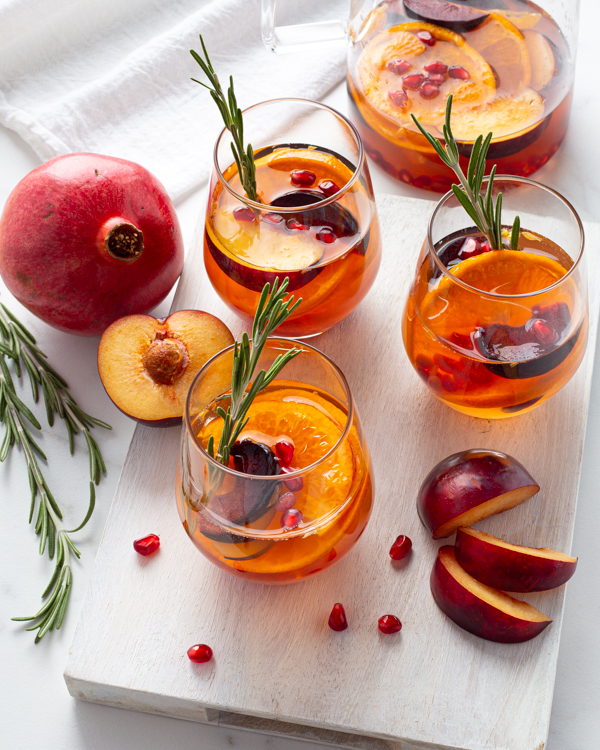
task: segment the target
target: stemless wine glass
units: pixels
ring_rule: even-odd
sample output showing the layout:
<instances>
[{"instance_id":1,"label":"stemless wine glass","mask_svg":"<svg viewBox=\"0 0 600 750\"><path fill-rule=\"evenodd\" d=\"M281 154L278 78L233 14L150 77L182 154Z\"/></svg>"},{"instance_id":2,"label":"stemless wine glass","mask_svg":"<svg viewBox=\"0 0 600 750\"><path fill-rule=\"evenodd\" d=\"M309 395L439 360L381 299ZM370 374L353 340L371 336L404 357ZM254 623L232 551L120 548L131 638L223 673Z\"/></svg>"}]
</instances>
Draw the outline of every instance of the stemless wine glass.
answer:
<instances>
[{"instance_id":1,"label":"stemless wine glass","mask_svg":"<svg viewBox=\"0 0 600 750\"><path fill-rule=\"evenodd\" d=\"M494 180L494 196L501 190L503 198L502 210L504 249L492 250L487 239L477 230L451 191L442 198L432 214L404 314L403 327L404 344L411 363L431 391L446 404L466 414L487 418L501 418L523 413L540 405L563 387L575 373L585 353L588 329L588 314L583 225L571 204L556 191L527 179L501 175ZM518 250L509 249L511 224L518 213L521 224ZM482 192L488 187L485 179Z\"/></svg>"},{"instance_id":2,"label":"stemless wine glass","mask_svg":"<svg viewBox=\"0 0 600 750\"><path fill-rule=\"evenodd\" d=\"M374 490L371 465L356 406L344 375L328 357L309 345L282 338L268 339L256 368L267 370L277 356L296 345L302 351L284 367L278 378L256 397L249 411L249 421L238 438L241 444L245 439L268 446L280 457L281 473L269 476L256 476L236 471L232 464L224 467L205 451L211 434L217 446L224 422L215 411L217 405L228 408L234 347L224 349L205 364L192 383L187 400L177 481L177 506L186 531L199 550L218 567L246 580L277 584L299 581L333 565L350 550L364 530L371 511Z\"/></svg>"},{"instance_id":3,"label":"stemless wine glass","mask_svg":"<svg viewBox=\"0 0 600 750\"><path fill-rule=\"evenodd\" d=\"M289 290L304 300L301 307L281 325L280 334L300 338L317 335L340 321L356 308L373 284L380 264L381 240L371 181L360 138L353 125L333 109L319 103L296 99L281 99L260 103L244 111L244 136L254 149L259 202L250 200L242 189L231 151L231 133L224 129L216 144L205 226L204 256L207 273L217 293L230 308L248 322L252 321L259 297L266 282L290 277Z\"/></svg>"}]
</instances>

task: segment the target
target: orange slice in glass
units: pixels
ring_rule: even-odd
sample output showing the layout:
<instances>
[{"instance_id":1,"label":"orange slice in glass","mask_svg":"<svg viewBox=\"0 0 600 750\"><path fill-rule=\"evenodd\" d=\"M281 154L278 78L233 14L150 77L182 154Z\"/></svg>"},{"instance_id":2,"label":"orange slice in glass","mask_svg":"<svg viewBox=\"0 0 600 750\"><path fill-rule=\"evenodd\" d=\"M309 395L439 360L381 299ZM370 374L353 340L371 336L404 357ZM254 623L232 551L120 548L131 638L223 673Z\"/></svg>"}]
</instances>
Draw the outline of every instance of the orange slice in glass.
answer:
<instances>
[{"instance_id":1,"label":"orange slice in glass","mask_svg":"<svg viewBox=\"0 0 600 750\"><path fill-rule=\"evenodd\" d=\"M497 86L505 92L512 94L528 86L531 80L531 66L529 54L523 33L504 16L496 13L490 13L488 18L469 35L469 42L494 70L498 77Z\"/></svg>"}]
</instances>

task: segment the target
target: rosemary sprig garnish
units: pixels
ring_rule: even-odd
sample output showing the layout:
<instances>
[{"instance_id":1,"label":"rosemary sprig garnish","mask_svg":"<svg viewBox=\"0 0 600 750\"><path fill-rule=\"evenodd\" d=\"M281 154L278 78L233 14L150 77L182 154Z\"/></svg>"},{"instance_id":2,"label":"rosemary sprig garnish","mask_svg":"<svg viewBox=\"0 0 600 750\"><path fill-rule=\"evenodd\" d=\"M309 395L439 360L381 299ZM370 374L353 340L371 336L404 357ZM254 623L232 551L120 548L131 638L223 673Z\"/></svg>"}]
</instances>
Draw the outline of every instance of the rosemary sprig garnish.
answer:
<instances>
[{"instance_id":1,"label":"rosemary sprig garnish","mask_svg":"<svg viewBox=\"0 0 600 750\"><path fill-rule=\"evenodd\" d=\"M254 201L258 201L255 169L254 153L250 143L244 149L243 126L243 119L241 110L238 106L234 91L233 79L230 75L230 82L226 98L208 55L202 36L199 36L205 60L194 50L190 50L191 54L202 69L210 84L210 86L194 78L190 79L209 90L221 113L225 126L231 133L233 142L231 146L242 186L248 198Z\"/></svg>"},{"instance_id":2,"label":"rosemary sprig garnish","mask_svg":"<svg viewBox=\"0 0 600 750\"><path fill-rule=\"evenodd\" d=\"M288 362L300 353L301 349L293 348L277 356L268 371L262 370L255 376L254 372L267 339L297 308L303 300L299 299L293 304L293 296L284 301L289 280L287 276L279 286L277 277L274 281L272 291L269 283L265 284L259 300L253 324L251 343L248 336L244 331L241 343L234 343L231 393L221 396L220 400L231 399L231 403L226 412L220 405L216 410L218 415L225 421L216 457L214 451L214 438L210 436L206 451L224 465L228 464L231 449L248 421L247 413L256 395L270 384Z\"/></svg>"},{"instance_id":3,"label":"rosemary sprig garnish","mask_svg":"<svg viewBox=\"0 0 600 750\"><path fill-rule=\"evenodd\" d=\"M449 95L447 102L443 131L445 146L425 130L413 114L412 119L443 162L455 172L461 185L452 184L452 189L456 197L480 231L487 236L492 249L503 249L501 216L502 206L502 193L498 192L495 205L493 199L493 184L497 165L493 166L489 176L485 196L481 196L481 186L483 181L487 154L493 135L490 131L485 138L480 134L473 145L466 177L460 165L458 147L452 132L450 121L453 96ZM513 222L510 244L512 250L518 250L520 223L518 215Z\"/></svg>"},{"instance_id":4,"label":"rosemary sprig garnish","mask_svg":"<svg viewBox=\"0 0 600 750\"><path fill-rule=\"evenodd\" d=\"M48 597L39 611L33 616L12 618L17 621L37 621L28 630L37 630L36 643L52 628L59 629L63 621L72 585L71 551L79 558L80 554L68 535L83 528L91 516L95 506L95 486L106 469L98 445L89 432L90 427L96 425L111 429L108 425L83 412L69 392L66 382L46 361L46 356L39 348L34 337L4 305L0 305L0 420L5 426L4 438L0 447L0 462L6 459L12 447L21 446L26 459L31 495L29 522L32 522L37 499L39 498L35 531L40 537L39 553L43 555L47 547L50 559L56 554L55 569L42 598ZM74 452L74 436L80 432L85 436L90 462L90 498L88 510L82 523L75 529L67 530L62 523L62 513L48 486L39 466L37 456L46 460L45 455L31 434L30 428L42 429L40 423L31 411L18 397L6 360L13 360L17 377L21 376L21 363L25 368L29 376L34 401L38 401L40 387L43 394L48 422L52 427L55 413L65 421L69 437L70 453Z\"/></svg>"}]
</instances>

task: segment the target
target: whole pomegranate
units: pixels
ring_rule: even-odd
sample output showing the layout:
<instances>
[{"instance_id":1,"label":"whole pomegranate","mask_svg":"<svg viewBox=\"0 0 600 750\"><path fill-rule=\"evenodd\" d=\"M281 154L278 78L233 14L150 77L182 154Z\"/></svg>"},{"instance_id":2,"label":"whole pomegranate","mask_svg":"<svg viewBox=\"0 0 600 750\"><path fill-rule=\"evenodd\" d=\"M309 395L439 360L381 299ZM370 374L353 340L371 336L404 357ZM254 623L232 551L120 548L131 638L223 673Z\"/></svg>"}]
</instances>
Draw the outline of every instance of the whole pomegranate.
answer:
<instances>
[{"instance_id":1,"label":"whole pomegranate","mask_svg":"<svg viewBox=\"0 0 600 750\"><path fill-rule=\"evenodd\" d=\"M0 221L0 274L11 293L28 309L47 323L63 331L86 336L99 336L110 323L125 315L146 312L163 300L181 273L184 256L182 236L174 208L161 183L141 165L117 158L87 153L78 153L56 157L30 172L16 187L9 197Z\"/></svg>"}]
</instances>

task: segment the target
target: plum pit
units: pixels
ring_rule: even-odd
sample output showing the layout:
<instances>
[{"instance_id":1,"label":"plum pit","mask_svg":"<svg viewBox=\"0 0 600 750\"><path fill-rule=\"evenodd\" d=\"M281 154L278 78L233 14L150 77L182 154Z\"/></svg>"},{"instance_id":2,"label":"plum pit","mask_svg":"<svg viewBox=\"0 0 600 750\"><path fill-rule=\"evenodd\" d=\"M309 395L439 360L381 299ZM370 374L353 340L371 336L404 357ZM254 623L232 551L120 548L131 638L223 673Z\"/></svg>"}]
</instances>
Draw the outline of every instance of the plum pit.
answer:
<instances>
[{"instance_id":1,"label":"plum pit","mask_svg":"<svg viewBox=\"0 0 600 750\"><path fill-rule=\"evenodd\" d=\"M181 341L171 338L159 338L152 342L144 357L144 366L149 376L157 383L163 385L170 385L182 375L189 361L189 357L185 346Z\"/></svg>"}]
</instances>

